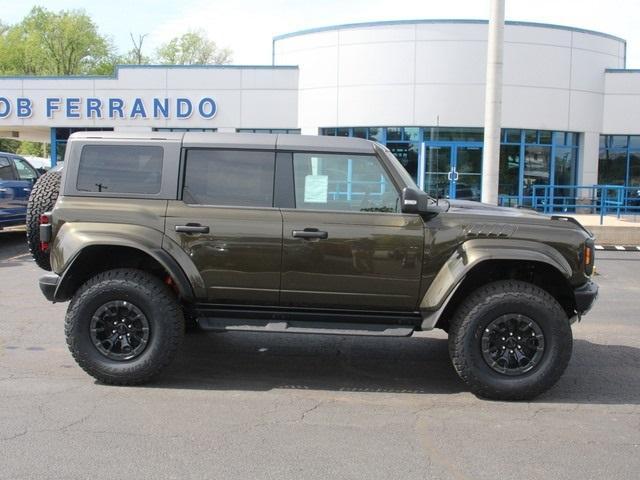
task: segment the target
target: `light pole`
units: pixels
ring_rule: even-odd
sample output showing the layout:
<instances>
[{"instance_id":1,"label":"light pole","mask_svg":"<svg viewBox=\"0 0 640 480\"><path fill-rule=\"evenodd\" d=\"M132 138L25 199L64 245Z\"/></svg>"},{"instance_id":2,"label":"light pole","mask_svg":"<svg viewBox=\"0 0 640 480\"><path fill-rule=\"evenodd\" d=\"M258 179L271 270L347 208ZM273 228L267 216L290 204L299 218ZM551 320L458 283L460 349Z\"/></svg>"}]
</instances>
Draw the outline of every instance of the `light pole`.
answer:
<instances>
[{"instance_id":1,"label":"light pole","mask_svg":"<svg viewBox=\"0 0 640 480\"><path fill-rule=\"evenodd\" d=\"M505 0L490 0L490 14L488 28L488 38L486 76L485 99L484 142L482 172L482 202L496 205L498 201L499 167L501 122L502 98L503 52Z\"/></svg>"}]
</instances>

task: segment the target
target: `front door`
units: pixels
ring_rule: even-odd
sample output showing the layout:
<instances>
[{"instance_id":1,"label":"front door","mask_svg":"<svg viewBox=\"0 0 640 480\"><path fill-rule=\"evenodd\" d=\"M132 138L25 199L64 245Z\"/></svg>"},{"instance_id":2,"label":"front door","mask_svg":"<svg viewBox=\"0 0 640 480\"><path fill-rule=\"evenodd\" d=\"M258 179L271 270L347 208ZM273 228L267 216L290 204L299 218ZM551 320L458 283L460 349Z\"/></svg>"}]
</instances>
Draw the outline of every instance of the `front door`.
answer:
<instances>
[{"instance_id":1,"label":"front door","mask_svg":"<svg viewBox=\"0 0 640 480\"><path fill-rule=\"evenodd\" d=\"M279 300L280 272L282 253L282 217L280 211L273 206L275 152L271 151L193 149L186 152L182 200L169 201L166 225L166 234L185 251L201 275L206 287L206 298L197 299L202 302L221 304L254 305L277 305Z\"/></svg>"},{"instance_id":2,"label":"front door","mask_svg":"<svg viewBox=\"0 0 640 480\"><path fill-rule=\"evenodd\" d=\"M9 158L5 156L0 156L0 222L9 224L12 223L23 222L25 218L29 196L34 183L37 178L37 172L22 159Z\"/></svg>"},{"instance_id":3,"label":"front door","mask_svg":"<svg viewBox=\"0 0 640 480\"><path fill-rule=\"evenodd\" d=\"M422 151L422 159L421 163L424 167L424 178L420 179L423 189L432 196L438 198L455 198L467 200L481 201L482 148L481 144L469 144L425 142Z\"/></svg>"},{"instance_id":4,"label":"front door","mask_svg":"<svg viewBox=\"0 0 640 480\"><path fill-rule=\"evenodd\" d=\"M399 193L376 156L320 153L293 153L296 208L283 209L283 262L281 286L281 305L286 306L332 309L413 311L417 306L422 263L424 226L420 216L399 213Z\"/></svg>"}]
</instances>

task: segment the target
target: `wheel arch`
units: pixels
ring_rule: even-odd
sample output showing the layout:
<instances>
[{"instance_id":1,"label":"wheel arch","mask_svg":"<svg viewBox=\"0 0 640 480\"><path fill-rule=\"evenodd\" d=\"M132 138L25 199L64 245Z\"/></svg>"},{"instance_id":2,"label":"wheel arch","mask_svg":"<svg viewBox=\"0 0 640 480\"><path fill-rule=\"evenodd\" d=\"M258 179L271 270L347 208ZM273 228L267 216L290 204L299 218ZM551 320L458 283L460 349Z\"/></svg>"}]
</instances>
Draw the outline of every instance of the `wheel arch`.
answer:
<instances>
[{"instance_id":1,"label":"wheel arch","mask_svg":"<svg viewBox=\"0 0 640 480\"><path fill-rule=\"evenodd\" d=\"M449 320L462 300L472 291L489 282L507 279L518 279L537 285L552 295L561 305L569 317L573 316L575 309L575 298L569 280L573 272L568 262L558 251L545 244L530 241L508 240L495 241L479 239L466 242L459 247L444 264L429 287L420 304L420 310L423 316L422 329L442 328L447 329Z\"/></svg>"},{"instance_id":2,"label":"wheel arch","mask_svg":"<svg viewBox=\"0 0 640 480\"><path fill-rule=\"evenodd\" d=\"M134 246L126 244L103 243L97 242L86 246L79 250L70 261L62 274L55 293L55 301L65 301L71 298L79 287L92 276L107 270L118 268L136 268L154 274L174 288L179 298L189 302L194 300L194 292L186 275L175 260L161 249L149 249L139 245Z\"/></svg>"}]
</instances>

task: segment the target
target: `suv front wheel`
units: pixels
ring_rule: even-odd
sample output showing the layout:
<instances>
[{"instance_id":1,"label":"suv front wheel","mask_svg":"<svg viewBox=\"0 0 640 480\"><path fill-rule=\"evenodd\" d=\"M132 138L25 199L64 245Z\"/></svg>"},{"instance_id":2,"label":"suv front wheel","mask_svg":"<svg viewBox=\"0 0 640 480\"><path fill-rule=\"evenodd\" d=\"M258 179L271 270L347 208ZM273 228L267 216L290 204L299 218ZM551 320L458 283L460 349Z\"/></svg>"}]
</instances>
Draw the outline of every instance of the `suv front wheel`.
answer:
<instances>
[{"instance_id":1,"label":"suv front wheel","mask_svg":"<svg viewBox=\"0 0 640 480\"><path fill-rule=\"evenodd\" d=\"M474 393L482 397L499 400L523 400L530 399L544 392L554 385L567 367L572 351L572 332L566 313L557 301L546 291L530 283L506 279L486 285L473 292L458 308L451 324L449 343L450 356L457 372Z\"/></svg>"},{"instance_id":2,"label":"suv front wheel","mask_svg":"<svg viewBox=\"0 0 640 480\"><path fill-rule=\"evenodd\" d=\"M159 374L174 358L184 333L184 320L182 310L174 295L160 279L142 271L131 269L117 269L100 273L88 280L77 292L70 303L66 317L65 330L68 346L76 362L89 374L105 384L128 385L145 383Z\"/></svg>"}]
</instances>

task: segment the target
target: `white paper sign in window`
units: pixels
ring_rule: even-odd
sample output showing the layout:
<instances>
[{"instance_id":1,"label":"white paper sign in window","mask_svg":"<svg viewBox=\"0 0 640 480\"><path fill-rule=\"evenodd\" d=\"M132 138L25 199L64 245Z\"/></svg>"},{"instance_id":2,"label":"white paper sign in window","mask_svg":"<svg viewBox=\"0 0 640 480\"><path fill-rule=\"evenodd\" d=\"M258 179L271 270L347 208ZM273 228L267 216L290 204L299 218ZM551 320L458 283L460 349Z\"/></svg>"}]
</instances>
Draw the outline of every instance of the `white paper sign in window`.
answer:
<instances>
[{"instance_id":1,"label":"white paper sign in window","mask_svg":"<svg viewBox=\"0 0 640 480\"><path fill-rule=\"evenodd\" d=\"M326 204L328 201L328 176L324 175L305 175L304 202L307 203L322 203Z\"/></svg>"}]
</instances>

